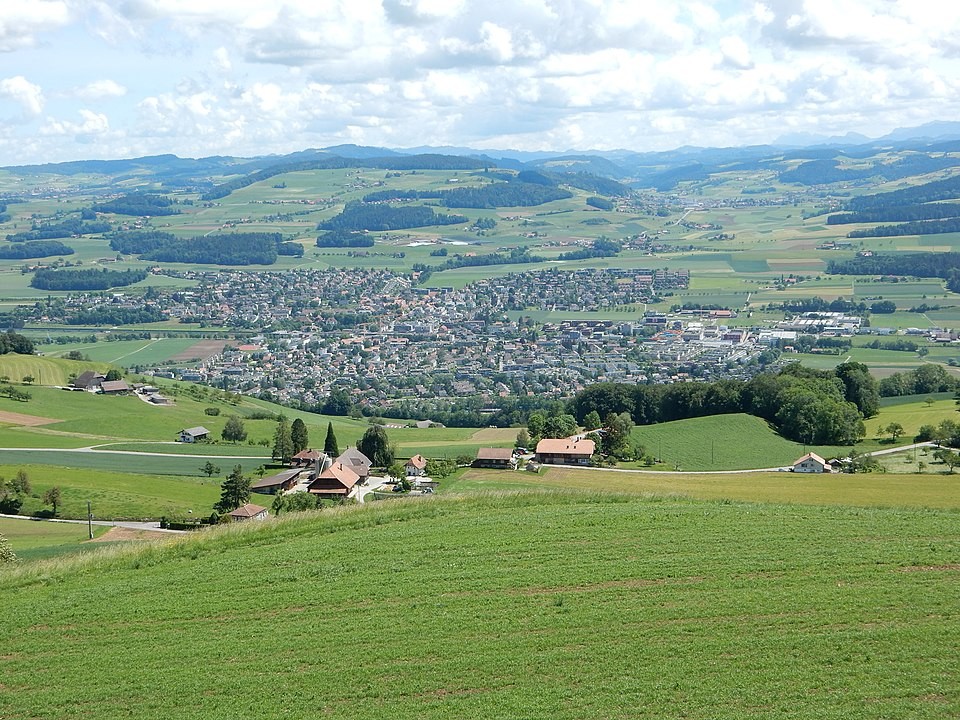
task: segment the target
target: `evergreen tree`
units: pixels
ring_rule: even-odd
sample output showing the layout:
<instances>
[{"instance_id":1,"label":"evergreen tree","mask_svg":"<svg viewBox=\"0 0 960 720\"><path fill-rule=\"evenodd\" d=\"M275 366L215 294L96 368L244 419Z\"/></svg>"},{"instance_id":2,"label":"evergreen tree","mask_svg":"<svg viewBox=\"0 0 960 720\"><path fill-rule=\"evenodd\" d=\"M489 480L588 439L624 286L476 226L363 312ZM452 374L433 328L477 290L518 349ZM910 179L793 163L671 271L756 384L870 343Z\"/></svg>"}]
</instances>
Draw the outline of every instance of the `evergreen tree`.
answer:
<instances>
[{"instance_id":1,"label":"evergreen tree","mask_svg":"<svg viewBox=\"0 0 960 720\"><path fill-rule=\"evenodd\" d=\"M275 433L272 455L273 459L283 463L289 463L293 455L293 445L290 427L285 419L281 419L278 423Z\"/></svg>"},{"instance_id":2,"label":"evergreen tree","mask_svg":"<svg viewBox=\"0 0 960 720\"><path fill-rule=\"evenodd\" d=\"M291 428L291 437L293 452L294 455L308 448L309 446L309 437L307 428L302 419L298 418L293 421Z\"/></svg>"},{"instance_id":3,"label":"evergreen tree","mask_svg":"<svg viewBox=\"0 0 960 720\"><path fill-rule=\"evenodd\" d=\"M247 432L245 429L243 421L236 415L230 415L227 420L221 434L222 438L226 441L231 442L241 442L247 438Z\"/></svg>"},{"instance_id":4,"label":"evergreen tree","mask_svg":"<svg viewBox=\"0 0 960 720\"><path fill-rule=\"evenodd\" d=\"M334 433L332 422L328 422L328 426L324 446L324 452L332 458L334 458L340 455L337 438Z\"/></svg>"},{"instance_id":5,"label":"evergreen tree","mask_svg":"<svg viewBox=\"0 0 960 720\"><path fill-rule=\"evenodd\" d=\"M214 507L217 512L227 513L249 502L251 479L244 476L241 465L236 465L233 470L222 483L221 498Z\"/></svg>"}]
</instances>

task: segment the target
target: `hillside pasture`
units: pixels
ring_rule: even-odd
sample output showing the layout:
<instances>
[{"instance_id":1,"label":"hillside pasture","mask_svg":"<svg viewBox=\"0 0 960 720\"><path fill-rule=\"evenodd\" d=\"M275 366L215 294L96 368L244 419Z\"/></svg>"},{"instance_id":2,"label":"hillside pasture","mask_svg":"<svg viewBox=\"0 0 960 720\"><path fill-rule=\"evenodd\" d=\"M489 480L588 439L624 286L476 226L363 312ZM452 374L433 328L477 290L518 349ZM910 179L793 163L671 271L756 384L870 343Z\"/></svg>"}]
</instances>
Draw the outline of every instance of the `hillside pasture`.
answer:
<instances>
[{"instance_id":1,"label":"hillside pasture","mask_svg":"<svg viewBox=\"0 0 960 720\"><path fill-rule=\"evenodd\" d=\"M960 714L955 659L958 655L956 517L953 512L746 505L566 493L524 494L393 502L214 530L171 542L102 550L92 555L0 571L0 605L6 610L0 632L0 675L10 692L0 693L0 716L11 718L115 717L168 718L181 712L214 720L248 712L267 717L395 718L508 717L539 719L670 717L783 720L804 717L868 720L881 717L939 720ZM358 622L331 622L334 610L356 614Z\"/></svg>"},{"instance_id":2,"label":"hillside pasture","mask_svg":"<svg viewBox=\"0 0 960 720\"><path fill-rule=\"evenodd\" d=\"M33 520L0 518L0 535L6 536L19 561L25 562L49 558L84 551L91 551L97 549L96 545L89 542L89 533L86 525L67 523L53 523ZM109 527L95 526L94 537L100 537L108 531Z\"/></svg>"}]
</instances>

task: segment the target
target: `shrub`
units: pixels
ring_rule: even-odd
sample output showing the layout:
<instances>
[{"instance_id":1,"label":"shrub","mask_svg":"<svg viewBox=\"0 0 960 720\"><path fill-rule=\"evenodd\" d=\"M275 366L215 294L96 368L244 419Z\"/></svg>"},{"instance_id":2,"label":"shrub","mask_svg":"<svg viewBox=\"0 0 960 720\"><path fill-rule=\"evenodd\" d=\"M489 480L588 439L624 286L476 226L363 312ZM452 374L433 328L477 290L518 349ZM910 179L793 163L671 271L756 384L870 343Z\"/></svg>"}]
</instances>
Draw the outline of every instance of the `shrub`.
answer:
<instances>
[{"instance_id":1,"label":"shrub","mask_svg":"<svg viewBox=\"0 0 960 720\"><path fill-rule=\"evenodd\" d=\"M206 415L211 416L216 416L220 415L220 409L215 407L207 407L204 411Z\"/></svg>"}]
</instances>

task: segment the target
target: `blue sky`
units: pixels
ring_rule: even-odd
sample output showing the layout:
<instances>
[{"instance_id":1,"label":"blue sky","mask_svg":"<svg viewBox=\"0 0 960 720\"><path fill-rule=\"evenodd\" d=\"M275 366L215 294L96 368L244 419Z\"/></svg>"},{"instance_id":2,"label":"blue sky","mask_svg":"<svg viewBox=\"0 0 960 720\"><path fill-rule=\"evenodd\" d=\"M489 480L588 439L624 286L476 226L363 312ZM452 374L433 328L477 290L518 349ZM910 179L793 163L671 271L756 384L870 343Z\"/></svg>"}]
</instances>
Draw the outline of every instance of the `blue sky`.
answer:
<instances>
[{"instance_id":1,"label":"blue sky","mask_svg":"<svg viewBox=\"0 0 960 720\"><path fill-rule=\"evenodd\" d=\"M960 4L890 0L764 0L760 2L711 2L702 0L211 0L1 0L0 5L0 165L165 153L189 156L280 153L347 142L394 147L449 145L532 150L609 149L661 150L686 145L734 145L770 142L785 134L842 135L850 131L878 137L893 128L958 118L960 85Z\"/></svg>"}]
</instances>

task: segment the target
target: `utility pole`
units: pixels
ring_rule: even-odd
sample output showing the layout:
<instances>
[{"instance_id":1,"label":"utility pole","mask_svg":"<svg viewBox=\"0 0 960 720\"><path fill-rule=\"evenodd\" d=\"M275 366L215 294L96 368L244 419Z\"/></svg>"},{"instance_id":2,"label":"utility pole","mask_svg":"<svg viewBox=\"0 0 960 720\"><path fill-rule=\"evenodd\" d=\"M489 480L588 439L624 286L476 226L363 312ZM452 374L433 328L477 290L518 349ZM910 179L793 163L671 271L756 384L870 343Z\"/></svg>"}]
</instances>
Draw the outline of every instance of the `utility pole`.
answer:
<instances>
[{"instance_id":1,"label":"utility pole","mask_svg":"<svg viewBox=\"0 0 960 720\"><path fill-rule=\"evenodd\" d=\"M87 503L88 513L88 530L89 540L93 540L92 517L91 503L88 499Z\"/></svg>"}]
</instances>

